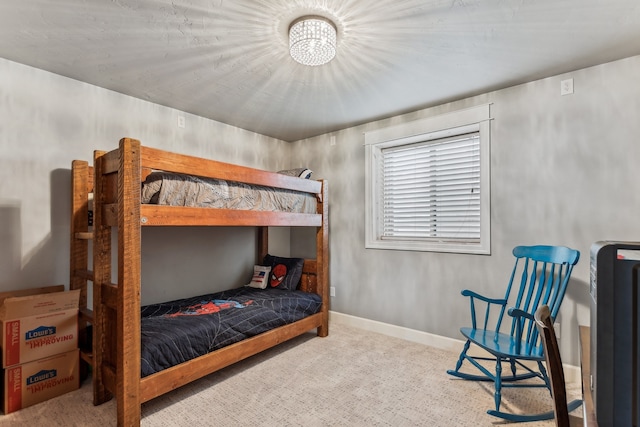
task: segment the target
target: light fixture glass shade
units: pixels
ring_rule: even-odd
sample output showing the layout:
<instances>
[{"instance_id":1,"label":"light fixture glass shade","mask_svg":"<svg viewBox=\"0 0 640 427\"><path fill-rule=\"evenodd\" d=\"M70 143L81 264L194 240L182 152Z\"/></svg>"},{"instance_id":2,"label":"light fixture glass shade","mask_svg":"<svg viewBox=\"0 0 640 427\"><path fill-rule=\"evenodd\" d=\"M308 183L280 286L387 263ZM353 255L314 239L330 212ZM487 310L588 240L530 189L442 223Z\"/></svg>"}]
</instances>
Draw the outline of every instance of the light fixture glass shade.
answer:
<instances>
[{"instance_id":1,"label":"light fixture glass shade","mask_svg":"<svg viewBox=\"0 0 640 427\"><path fill-rule=\"evenodd\" d=\"M334 58L336 53L336 27L331 21L323 17L317 16L304 16L293 21L289 28L289 38L290 54L293 59L299 63L305 65L314 66L326 64Z\"/></svg>"}]
</instances>

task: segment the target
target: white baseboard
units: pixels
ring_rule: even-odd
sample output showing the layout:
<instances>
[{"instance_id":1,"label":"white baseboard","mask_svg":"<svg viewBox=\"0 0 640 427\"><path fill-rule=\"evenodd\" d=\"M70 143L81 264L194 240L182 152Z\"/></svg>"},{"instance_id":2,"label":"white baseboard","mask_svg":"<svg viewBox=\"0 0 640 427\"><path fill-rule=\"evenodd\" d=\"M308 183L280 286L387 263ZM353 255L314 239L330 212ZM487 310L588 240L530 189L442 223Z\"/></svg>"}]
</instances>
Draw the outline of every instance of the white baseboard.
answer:
<instances>
[{"instance_id":1,"label":"white baseboard","mask_svg":"<svg viewBox=\"0 0 640 427\"><path fill-rule=\"evenodd\" d=\"M440 349L459 353L464 345L464 341L407 328L336 312L330 310L329 315L330 322L355 327L361 329L411 341ZM580 368L572 365L563 364L564 373L566 382L577 383L581 383L581 373Z\"/></svg>"},{"instance_id":2,"label":"white baseboard","mask_svg":"<svg viewBox=\"0 0 640 427\"><path fill-rule=\"evenodd\" d=\"M464 344L464 341L441 336L390 324L358 317L336 312L330 311L330 322L351 326L366 330L422 344L441 349L455 352L459 352Z\"/></svg>"}]
</instances>

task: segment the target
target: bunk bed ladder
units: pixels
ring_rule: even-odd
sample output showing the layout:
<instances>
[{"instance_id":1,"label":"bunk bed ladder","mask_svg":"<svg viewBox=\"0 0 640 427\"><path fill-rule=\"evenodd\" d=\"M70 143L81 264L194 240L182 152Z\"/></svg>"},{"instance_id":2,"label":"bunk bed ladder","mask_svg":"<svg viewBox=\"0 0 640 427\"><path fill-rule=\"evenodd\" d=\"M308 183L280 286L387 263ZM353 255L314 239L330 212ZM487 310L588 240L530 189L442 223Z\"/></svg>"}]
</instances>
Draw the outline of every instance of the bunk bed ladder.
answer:
<instances>
[{"instance_id":1,"label":"bunk bed ladder","mask_svg":"<svg viewBox=\"0 0 640 427\"><path fill-rule=\"evenodd\" d=\"M95 319L106 319L105 315L99 315L110 307L115 308L113 296L116 292L107 292L115 287L111 283L111 227L103 225L103 201L93 199L93 206L90 206L90 194L104 194L103 187L106 180L96 177L102 177L102 163L96 160L104 153L96 150L94 167L89 166L88 161L74 160L72 164L72 187L70 243L71 247L70 260L70 289L80 289L79 316L78 326L81 364L81 378L85 378L90 371L93 384L93 403L97 405L108 401L112 396L105 384L113 384L115 380L114 375L106 380L103 378L106 370L108 376L109 369L104 369L105 364L103 360L102 351L106 335L105 324L97 325ZM93 286L92 310L88 306L88 292L89 281ZM89 269L89 250L91 246L93 254L93 269Z\"/></svg>"},{"instance_id":2,"label":"bunk bed ladder","mask_svg":"<svg viewBox=\"0 0 640 427\"><path fill-rule=\"evenodd\" d=\"M113 355L105 354L104 350L107 346L106 342L110 335L109 324L115 308L113 293L108 291L116 286L111 283L111 260L112 254L111 233L111 227L105 217L105 209L107 190L107 180L105 176L104 151L94 151L94 216L93 265L94 275L93 298L94 320L93 329L93 357L94 361L93 382L94 406L103 403L111 399L115 381L115 369L113 365Z\"/></svg>"},{"instance_id":3,"label":"bunk bed ladder","mask_svg":"<svg viewBox=\"0 0 640 427\"><path fill-rule=\"evenodd\" d=\"M140 143L136 140L125 138L120 141L120 149L110 152L94 151L95 184L93 240L93 268L94 272L93 305L95 319L93 326L93 374L94 404L102 404L115 395L117 402L117 422L118 426L139 425L141 413L140 378L140 251L141 238L140 205L140 191L132 191L141 180ZM117 283L112 282L112 227L117 227L118 238L117 257Z\"/></svg>"},{"instance_id":4,"label":"bunk bed ladder","mask_svg":"<svg viewBox=\"0 0 640 427\"><path fill-rule=\"evenodd\" d=\"M93 272L88 269L89 247L89 241L94 238L91 230L91 210L89 206L89 196L93 191L93 169L86 161L74 160L72 164L72 185L70 245L70 290L80 289L78 329L80 339L81 377L84 378L93 367L92 347L90 326L93 322L93 311L87 307L88 287L88 282L93 280Z\"/></svg>"}]
</instances>

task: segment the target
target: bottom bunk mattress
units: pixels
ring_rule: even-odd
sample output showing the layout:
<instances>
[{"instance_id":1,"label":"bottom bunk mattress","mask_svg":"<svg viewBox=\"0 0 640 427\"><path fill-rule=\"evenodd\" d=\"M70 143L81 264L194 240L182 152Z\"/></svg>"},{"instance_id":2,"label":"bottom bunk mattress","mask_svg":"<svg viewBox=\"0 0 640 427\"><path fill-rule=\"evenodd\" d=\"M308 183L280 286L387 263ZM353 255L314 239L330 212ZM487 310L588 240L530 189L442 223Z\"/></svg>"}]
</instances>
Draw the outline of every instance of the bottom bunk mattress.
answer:
<instances>
[{"instance_id":1,"label":"bottom bunk mattress","mask_svg":"<svg viewBox=\"0 0 640 427\"><path fill-rule=\"evenodd\" d=\"M226 346L286 324L291 323L318 312L322 302L319 295L301 291L292 291L281 289L260 289L249 287L243 287L221 292L146 306L142 307L141 332L141 376L144 377L203 355Z\"/></svg>"}]
</instances>

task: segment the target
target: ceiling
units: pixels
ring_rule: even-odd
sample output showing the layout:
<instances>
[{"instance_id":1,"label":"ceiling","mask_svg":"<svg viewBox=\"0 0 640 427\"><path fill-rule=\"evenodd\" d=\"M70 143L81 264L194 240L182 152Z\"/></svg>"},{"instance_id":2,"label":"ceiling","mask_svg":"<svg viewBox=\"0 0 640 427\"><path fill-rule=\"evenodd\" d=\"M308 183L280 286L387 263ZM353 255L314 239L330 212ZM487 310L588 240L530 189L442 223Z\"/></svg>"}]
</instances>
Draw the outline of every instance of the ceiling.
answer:
<instances>
[{"instance_id":1,"label":"ceiling","mask_svg":"<svg viewBox=\"0 0 640 427\"><path fill-rule=\"evenodd\" d=\"M169 107L287 141L293 141L478 94L622 58L640 54L640 0L241 0L0 0L0 57L18 62ZM301 66L288 56L287 29L292 20L309 13L331 18L338 28L337 57L327 65L316 67Z\"/></svg>"}]
</instances>

